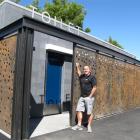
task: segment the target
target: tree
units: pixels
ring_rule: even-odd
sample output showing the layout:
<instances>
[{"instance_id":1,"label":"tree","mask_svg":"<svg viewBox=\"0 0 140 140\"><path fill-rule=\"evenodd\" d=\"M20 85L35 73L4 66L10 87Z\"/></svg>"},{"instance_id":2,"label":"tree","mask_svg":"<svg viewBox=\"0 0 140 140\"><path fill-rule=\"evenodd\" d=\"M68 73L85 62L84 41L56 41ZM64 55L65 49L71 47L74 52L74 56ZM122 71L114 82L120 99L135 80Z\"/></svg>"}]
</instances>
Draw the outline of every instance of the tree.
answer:
<instances>
[{"instance_id":1,"label":"tree","mask_svg":"<svg viewBox=\"0 0 140 140\"><path fill-rule=\"evenodd\" d=\"M41 13L43 10L43 9L39 7L39 4L40 0L33 0L31 4L33 6L37 8L36 11ZM30 9L32 9L30 6L30 5L25 6Z\"/></svg>"},{"instance_id":2,"label":"tree","mask_svg":"<svg viewBox=\"0 0 140 140\"><path fill-rule=\"evenodd\" d=\"M108 42L113 45L114 45L119 48L124 49L122 45L121 45L115 40L113 40L111 36L110 36L107 42Z\"/></svg>"},{"instance_id":3,"label":"tree","mask_svg":"<svg viewBox=\"0 0 140 140\"><path fill-rule=\"evenodd\" d=\"M33 0L32 5L36 7L38 12L47 11L50 15L50 16L54 18L57 17L57 20L61 20L61 18L63 22L67 24L69 24L69 22L73 23L75 27L76 26L82 27L81 28L81 30L84 30L83 27L83 23L86 13L84 8L83 5L75 3L76 2L68 2L68 0L52 0L52 2L47 2L46 0L46 2L43 9L42 10L39 6L39 0ZM86 28L85 31L88 32L90 32L90 28Z\"/></svg>"},{"instance_id":4,"label":"tree","mask_svg":"<svg viewBox=\"0 0 140 140\"><path fill-rule=\"evenodd\" d=\"M32 5L35 7L40 8L38 7L39 5L39 0L33 0Z\"/></svg>"},{"instance_id":5,"label":"tree","mask_svg":"<svg viewBox=\"0 0 140 140\"><path fill-rule=\"evenodd\" d=\"M85 30L85 32L89 33L90 31L91 33L91 29L87 27Z\"/></svg>"},{"instance_id":6,"label":"tree","mask_svg":"<svg viewBox=\"0 0 140 140\"><path fill-rule=\"evenodd\" d=\"M16 3L19 3L21 1L19 0L10 0ZM0 0L0 3L4 1L5 0Z\"/></svg>"}]
</instances>

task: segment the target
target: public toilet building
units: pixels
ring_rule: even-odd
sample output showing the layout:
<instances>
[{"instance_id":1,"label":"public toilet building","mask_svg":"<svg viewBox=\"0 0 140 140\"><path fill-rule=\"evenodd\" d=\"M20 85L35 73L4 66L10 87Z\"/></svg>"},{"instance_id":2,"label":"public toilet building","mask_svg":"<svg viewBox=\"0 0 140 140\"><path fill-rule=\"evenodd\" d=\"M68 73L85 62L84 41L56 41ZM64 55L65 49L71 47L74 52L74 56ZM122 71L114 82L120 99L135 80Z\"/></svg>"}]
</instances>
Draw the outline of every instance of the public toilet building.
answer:
<instances>
[{"instance_id":1,"label":"public toilet building","mask_svg":"<svg viewBox=\"0 0 140 140\"><path fill-rule=\"evenodd\" d=\"M46 16L42 12L42 15L32 10L6 0L0 4L0 85L0 134L8 139L19 140L29 139L36 136L67 128L75 124L75 111L78 99L80 95L80 89L79 80L75 68L75 63L79 61L81 70L82 70L84 65L90 65L93 73L97 79L97 92L95 110L96 119L109 116L140 107L140 87L139 83L140 79L140 61L133 55L106 42L92 36L71 26Z\"/></svg>"}]
</instances>

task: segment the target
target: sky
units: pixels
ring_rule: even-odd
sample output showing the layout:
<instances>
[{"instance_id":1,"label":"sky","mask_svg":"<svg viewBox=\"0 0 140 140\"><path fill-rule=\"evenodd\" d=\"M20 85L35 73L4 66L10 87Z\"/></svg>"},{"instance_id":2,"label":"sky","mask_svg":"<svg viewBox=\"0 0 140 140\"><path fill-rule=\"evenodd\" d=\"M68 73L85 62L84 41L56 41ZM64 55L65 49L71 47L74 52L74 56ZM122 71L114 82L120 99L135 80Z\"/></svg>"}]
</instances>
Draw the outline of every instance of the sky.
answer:
<instances>
[{"instance_id":1,"label":"sky","mask_svg":"<svg viewBox=\"0 0 140 140\"><path fill-rule=\"evenodd\" d=\"M136 58L140 60L140 0L70 0L76 2L83 5L85 8L87 14L86 14L84 22L84 28L89 27L90 27L91 31L90 34L102 40L107 40L110 35L113 39L118 41L124 48L124 50L136 56ZM21 0L21 4L23 5L27 5L31 3L33 1L31 0ZM43 6L46 0L40 0L40 6Z\"/></svg>"}]
</instances>

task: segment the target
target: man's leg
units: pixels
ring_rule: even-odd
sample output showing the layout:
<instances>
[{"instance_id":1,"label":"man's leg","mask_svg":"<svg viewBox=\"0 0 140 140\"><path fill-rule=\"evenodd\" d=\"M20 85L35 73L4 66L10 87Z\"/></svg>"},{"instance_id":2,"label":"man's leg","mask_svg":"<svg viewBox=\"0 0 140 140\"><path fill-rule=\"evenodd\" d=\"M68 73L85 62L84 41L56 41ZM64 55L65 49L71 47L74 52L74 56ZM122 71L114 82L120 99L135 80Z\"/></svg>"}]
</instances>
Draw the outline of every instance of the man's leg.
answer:
<instances>
[{"instance_id":1,"label":"man's leg","mask_svg":"<svg viewBox=\"0 0 140 140\"><path fill-rule=\"evenodd\" d=\"M83 97L80 97L79 101L78 102L76 110L77 114L75 115L77 115L78 123L76 126L72 127L73 130L83 130L82 125L81 127L82 123L83 113L82 113L85 109L84 101Z\"/></svg>"},{"instance_id":2,"label":"man's leg","mask_svg":"<svg viewBox=\"0 0 140 140\"><path fill-rule=\"evenodd\" d=\"M78 111L77 113L78 125L81 126L83 117L83 113Z\"/></svg>"},{"instance_id":3,"label":"man's leg","mask_svg":"<svg viewBox=\"0 0 140 140\"><path fill-rule=\"evenodd\" d=\"M88 121L88 125L92 125L94 117L94 115L92 113L90 116L89 114Z\"/></svg>"},{"instance_id":4,"label":"man's leg","mask_svg":"<svg viewBox=\"0 0 140 140\"><path fill-rule=\"evenodd\" d=\"M92 131L91 125L93 124L94 115L92 113L90 116L89 114L88 120L88 124L87 129L88 127L88 132L91 133Z\"/></svg>"},{"instance_id":5,"label":"man's leg","mask_svg":"<svg viewBox=\"0 0 140 140\"><path fill-rule=\"evenodd\" d=\"M93 97L91 98L87 97L86 100L86 104L88 119L88 127L87 125L88 131L89 133L93 131L92 130L91 125L92 125L94 116L92 112L93 110L94 102L94 98Z\"/></svg>"},{"instance_id":6,"label":"man's leg","mask_svg":"<svg viewBox=\"0 0 140 140\"><path fill-rule=\"evenodd\" d=\"M83 127L81 126L82 124L82 120L83 116L82 112L78 111L76 115L77 115L78 122L79 123L71 128L74 130L83 130Z\"/></svg>"},{"instance_id":7,"label":"man's leg","mask_svg":"<svg viewBox=\"0 0 140 140\"><path fill-rule=\"evenodd\" d=\"M85 107L84 98L82 97L80 97L78 101L77 108L76 109L77 113L78 125L81 126L83 117L83 112L85 111Z\"/></svg>"}]
</instances>

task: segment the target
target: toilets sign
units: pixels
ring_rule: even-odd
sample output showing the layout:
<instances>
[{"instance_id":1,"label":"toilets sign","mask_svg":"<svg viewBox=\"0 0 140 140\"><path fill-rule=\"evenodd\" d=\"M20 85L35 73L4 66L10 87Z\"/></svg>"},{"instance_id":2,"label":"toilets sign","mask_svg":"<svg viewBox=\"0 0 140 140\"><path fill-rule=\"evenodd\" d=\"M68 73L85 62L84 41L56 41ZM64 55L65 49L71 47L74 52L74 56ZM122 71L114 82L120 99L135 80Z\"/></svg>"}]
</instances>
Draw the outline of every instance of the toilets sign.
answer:
<instances>
[{"instance_id":1,"label":"toilets sign","mask_svg":"<svg viewBox=\"0 0 140 140\"><path fill-rule=\"evenodd\" d=\"M60 25L58 26L62 29L64 29L64 26L66 30L66 27L68 31L74 33L76 33L78 36L81 28L82 27L76 26L74 26L74 24L70 22L68 23L70 24L67 24L63 23L62 19L59 21L58 22L56 15L54 19L52 18L51 18L50 14L46 11L44 12L42 12L41 15L41 19L44 23L51 24L52 24L53 21L53 25L56 26L57 26L58 23ZM32 18L35 18L35 15L36 13L40 15L40 13L36 12L37 8L31 5L30 7L32 8Z\"/></svg>"}]
</instances>

